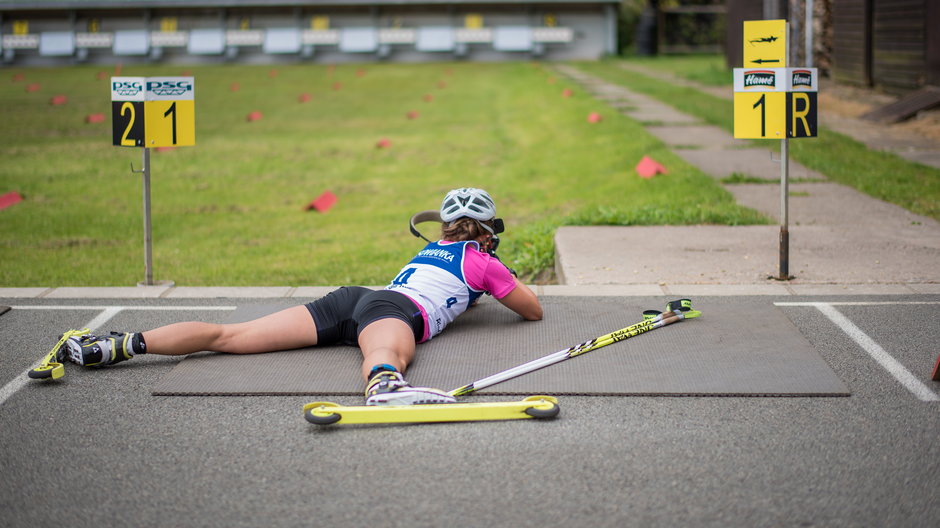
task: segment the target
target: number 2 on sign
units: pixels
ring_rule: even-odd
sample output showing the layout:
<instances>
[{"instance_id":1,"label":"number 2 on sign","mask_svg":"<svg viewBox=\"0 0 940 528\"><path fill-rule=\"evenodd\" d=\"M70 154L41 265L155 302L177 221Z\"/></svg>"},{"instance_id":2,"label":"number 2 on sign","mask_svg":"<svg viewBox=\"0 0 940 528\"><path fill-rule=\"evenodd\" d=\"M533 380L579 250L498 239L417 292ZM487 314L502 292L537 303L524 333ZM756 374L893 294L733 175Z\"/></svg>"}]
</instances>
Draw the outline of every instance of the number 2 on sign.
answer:
<instances>
[{"instance_id":1,"label":"number 2 on sign","mask_svg":"<svg viewBox=\"0 0 940 528\"><path fill-rule=\"evenodd\" d=\"M121 138L121 146L136 146L136 140L128 138L134 125L136 117L136 114L134 106L131 102L125 102L122 106L120 112L120 116L124 118L126 111L129 112L129 118L127 122L127 125Z\"/></svg>"}]
</instances>

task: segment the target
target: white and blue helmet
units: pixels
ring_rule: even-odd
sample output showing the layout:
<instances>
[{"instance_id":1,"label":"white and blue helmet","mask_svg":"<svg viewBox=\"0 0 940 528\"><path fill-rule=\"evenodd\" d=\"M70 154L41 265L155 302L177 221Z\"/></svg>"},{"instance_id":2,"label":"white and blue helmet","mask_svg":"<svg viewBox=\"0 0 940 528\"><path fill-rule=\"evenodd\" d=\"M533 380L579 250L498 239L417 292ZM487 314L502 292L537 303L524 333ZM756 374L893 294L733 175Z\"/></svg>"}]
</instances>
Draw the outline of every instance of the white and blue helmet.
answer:
<instances>
[{"instance_id":1,"label":"white and blue helmet","mask_svg":"<svg viewBox=\"0 0 940 528\"><path fill-rule=\"evenodd\" d=\"M486 191L476 188L460 188L448 192L441 205L440 216L444 223L449 223L461 217L468 217L480 221L494 220L496 213L495 203Z\"/></svg>"}]
</instances>

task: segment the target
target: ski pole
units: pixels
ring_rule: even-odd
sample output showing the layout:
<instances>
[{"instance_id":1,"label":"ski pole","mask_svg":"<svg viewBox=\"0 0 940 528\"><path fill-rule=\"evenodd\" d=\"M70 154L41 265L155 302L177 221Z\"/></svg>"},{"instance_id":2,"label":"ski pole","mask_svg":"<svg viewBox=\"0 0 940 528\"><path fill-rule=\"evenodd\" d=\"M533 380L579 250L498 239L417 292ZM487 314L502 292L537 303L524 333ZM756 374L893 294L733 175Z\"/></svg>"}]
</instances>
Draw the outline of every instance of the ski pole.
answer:
<instances>
[{"instance_id":1,"label":"ski pole","mask_svg":"<svg viewBox=\"0 0 940 528\"><path fill-rule=\"evenodd\" d=\"M643 321L616 331L606 334L585 342L506 370L453 390L448 393L453 396L462 396L502 382L507 380L545 367L586 353L622 340L637 336L648 331L683 320L700 316L702 312L691 310L691 301L684 299L668 303L669 311L652 315Z\"/></svg>"}]
</instances>

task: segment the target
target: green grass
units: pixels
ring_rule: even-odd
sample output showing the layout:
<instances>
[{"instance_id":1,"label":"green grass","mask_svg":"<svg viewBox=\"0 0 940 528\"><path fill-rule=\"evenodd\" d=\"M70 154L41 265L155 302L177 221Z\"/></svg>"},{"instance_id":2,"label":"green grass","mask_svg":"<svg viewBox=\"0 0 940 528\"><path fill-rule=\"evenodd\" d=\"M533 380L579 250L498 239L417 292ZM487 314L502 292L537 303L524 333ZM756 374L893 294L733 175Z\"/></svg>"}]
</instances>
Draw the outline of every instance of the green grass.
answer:
<instances>
[{"instance_id":1,"label":"green grass","mask_svg":"<svg viewBox=\"0 0 940 528\"><path fill-rule=\"evenodd\" d=\"M722 187L675 155L637 124L576 90L575 97L561 98L563 88L575 88L536 64L458 64L336 66L306 65L279 66L273 78L270 66L126 67L121 75L151 76L192 74L196 79L196 146L152 154L153 247L155 280L174 280L179 286L385 284L421 244L407 231L407 219L416 211L436 208L446 190L463 185L489 189L508 225L500 255L529 279L546 274L553 264L553 232L564 224L744 224L768 222L758 212L738 206ZM133 285L144 278L141 177L129 171L141 165L141 149L112 147L108 80L97 80L98 67L81 66L69 68L9 70L0 85L6 115L0 123L0 192L19 191L26 200L0 212L0 286ZM645 181L632 169L644 154L668 166L669 174ZM340 198L328 213L305 212L302 207L328 189ZM104 112L106 123L84 124L85 115ZM52 107L48 99L59 93L69 96L67 105ZM596 110L605 116L600 124L587 123L587 115ZM262 121L247 123L245 116L256 109L264 114ZM390 138L391 148L376 149L379 138ZM25 84L41 83L41 91L28 94ZM298 103L300 93L311 93L312 101ZM405 119L409 110L420 111L418 120ZM17 72L25 75L24 81L10 81Z\"/></svg>"},{"instance_id":2,"label":"green grass","mask_svg":"<svg viewBox=\"0 0 940 528\"><path fill-rule=\"evenodd\" d=\"M630 61L647 67L654 70L658 70L709 86L732 86L731 70L726 67L724 56L718 55L666 55L668 56L644 57L631 57Z\"/></svg>"},{"instance_id":3,"label":"green grass","mask_svg":"<svg viewBox=\"0 0 940 528\"><path fill-rule=\"evenodd\" d=\"M820 127L818 137L789 141L790 158L825 175L832 181L850 186L872 196L898 205L918 214L940 220L940 170L905 160L893 154L869 150L866 146L848 137ZM623 70L617 66L617 59L593 63L580 63L576 65L586 72L652 96L704 121L733 133L733 106L731 101L705 94L693 88L677 86L646 76ZM664 57L642 61L645 65L692 79L713 76L718 63L705 57ZM755 140L763 146L779 150L779 141ZM731 85L731 70L726 70L727 85Z\"/></svg>"},{"instance_id":4,"label":"green grass","mask_svg":"<svg viewBox=\"0 0 940 528\"><path fill-rule=\"evenodd\" d=\"M779 178L771 179L757 177L739 172L732 172L732 174L726 177L720 179L721 183L726 184L765 184L776 185L780 182ZM788 183L792 184L803 183L818 183L825 180L806 178L792 178L788 178Z\"/></svg>"}]
</instances>

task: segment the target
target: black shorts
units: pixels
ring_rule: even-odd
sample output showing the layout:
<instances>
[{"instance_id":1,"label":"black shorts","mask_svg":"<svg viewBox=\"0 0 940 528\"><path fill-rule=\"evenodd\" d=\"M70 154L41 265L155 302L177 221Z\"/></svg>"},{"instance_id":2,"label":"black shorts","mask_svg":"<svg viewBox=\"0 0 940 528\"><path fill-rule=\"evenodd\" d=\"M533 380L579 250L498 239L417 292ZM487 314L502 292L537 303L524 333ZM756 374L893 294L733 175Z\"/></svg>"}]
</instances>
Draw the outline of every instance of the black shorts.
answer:
<instances>
[{"instance_id":1,"label":"black shorts","mask_svg":"<svg viewBox=\"0 0 940 528\"><path fill-rule=\"evenodd\" d=\"M394 318L404 321L412 328L417 343L423 339L424 329L424 321L420 310L410 298L400 293L387 290L372 290L362 287L342 287L317 300L305 305L310 312L316 325L318 345L331 345L335 344L358 345L358 334L369 324L383 318Z\"/></svg>"}]
</instances>

